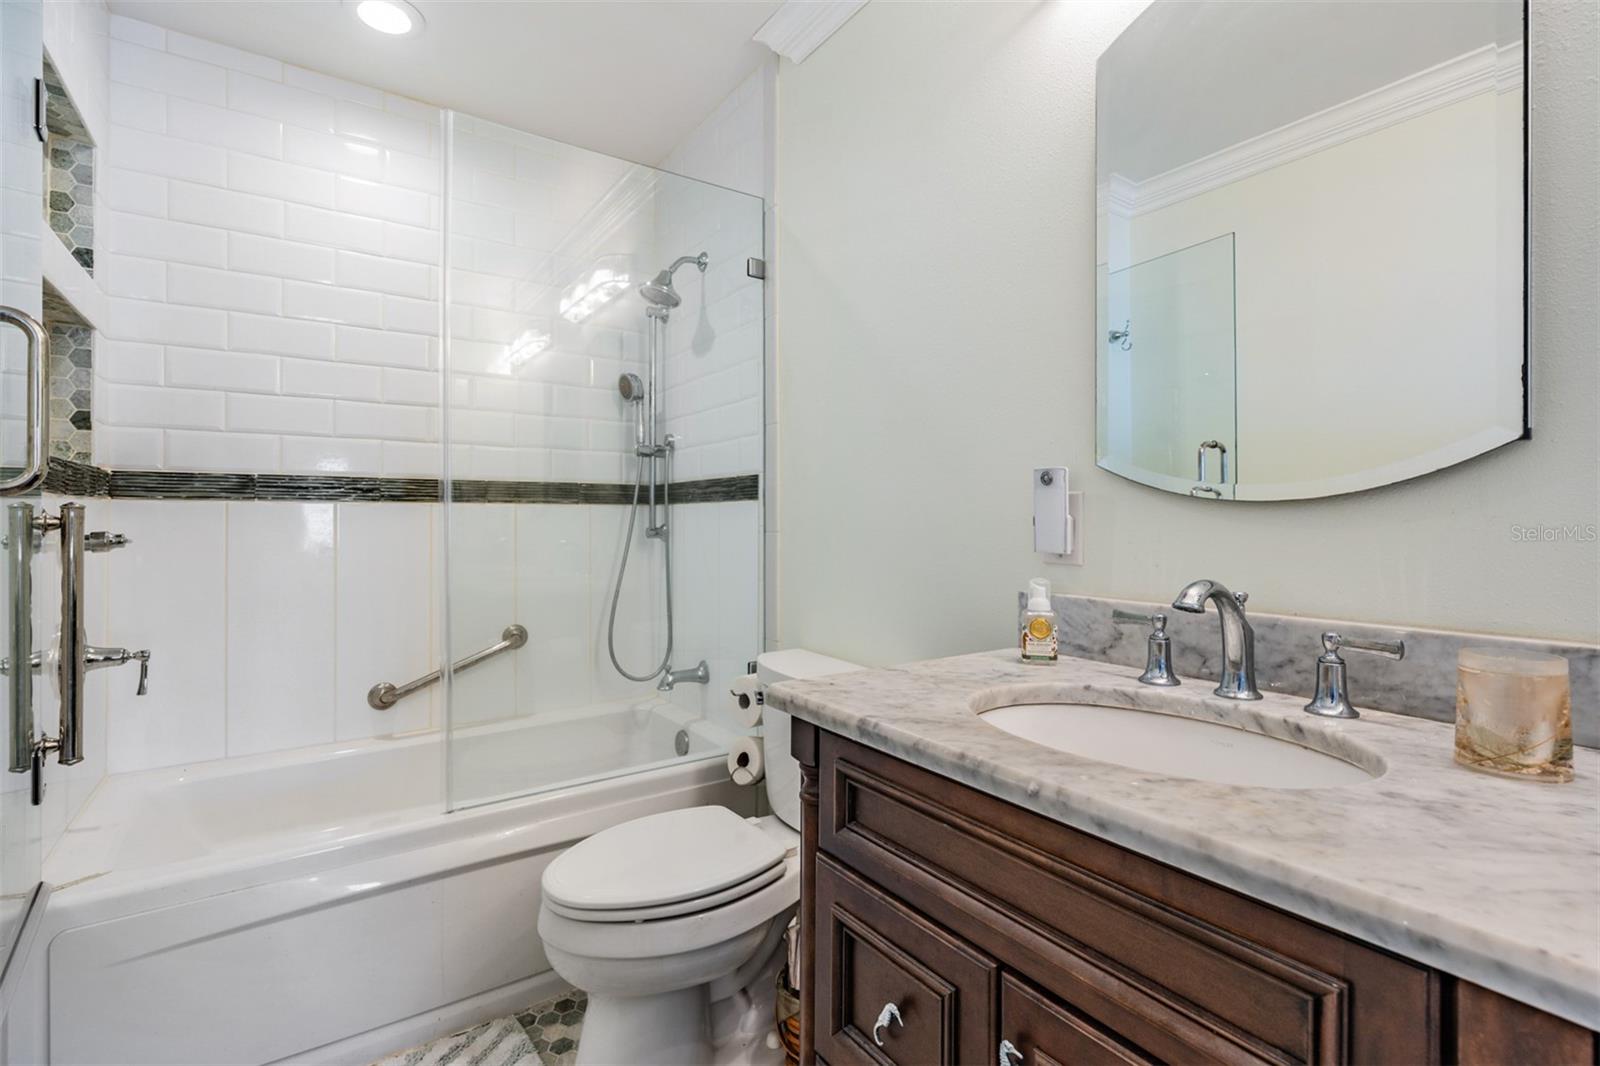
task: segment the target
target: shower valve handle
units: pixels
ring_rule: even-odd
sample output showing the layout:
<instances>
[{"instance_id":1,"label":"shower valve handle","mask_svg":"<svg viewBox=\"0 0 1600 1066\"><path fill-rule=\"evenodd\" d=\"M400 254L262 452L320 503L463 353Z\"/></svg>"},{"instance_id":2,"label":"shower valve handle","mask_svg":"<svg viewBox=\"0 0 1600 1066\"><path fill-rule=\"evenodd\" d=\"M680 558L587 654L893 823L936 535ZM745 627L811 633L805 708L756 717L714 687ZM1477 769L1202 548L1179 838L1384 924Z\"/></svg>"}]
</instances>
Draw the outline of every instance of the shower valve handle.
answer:
<instances>
[{"instance_id":1,"label":"shower valve handle","mask_svg":"<svg viewBox=\"0 0 1600 1066\"><path fill-rule=\"evenodd\" d=\"M131 656L139 661L139 673L136 691L136 696L145 696L148 692L148 681L151 652L147 649L133 652Z\"/></svg>"}]
</instances>

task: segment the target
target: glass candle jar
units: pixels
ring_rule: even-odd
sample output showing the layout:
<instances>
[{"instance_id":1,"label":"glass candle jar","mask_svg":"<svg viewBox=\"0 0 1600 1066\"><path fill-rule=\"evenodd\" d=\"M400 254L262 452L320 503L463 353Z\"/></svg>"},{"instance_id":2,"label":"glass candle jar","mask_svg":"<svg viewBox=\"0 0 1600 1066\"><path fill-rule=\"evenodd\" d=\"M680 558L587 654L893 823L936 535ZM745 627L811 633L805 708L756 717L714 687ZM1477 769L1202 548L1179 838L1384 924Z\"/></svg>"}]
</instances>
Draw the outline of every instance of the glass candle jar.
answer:
<instances>
[{"instance_id":1,"label":"glass candle jar","mask_svg":"<svg viewBox=\"0 0 1600 1066\"><path fill-rule=\"evenodd\" d=\"M1512 776L1555 782L1569 782L1573 777L1569 672L1567 659L1553 655L1464 648L1459 652L1455 760L1472 768Z\"/></svg>"}]
</instances>

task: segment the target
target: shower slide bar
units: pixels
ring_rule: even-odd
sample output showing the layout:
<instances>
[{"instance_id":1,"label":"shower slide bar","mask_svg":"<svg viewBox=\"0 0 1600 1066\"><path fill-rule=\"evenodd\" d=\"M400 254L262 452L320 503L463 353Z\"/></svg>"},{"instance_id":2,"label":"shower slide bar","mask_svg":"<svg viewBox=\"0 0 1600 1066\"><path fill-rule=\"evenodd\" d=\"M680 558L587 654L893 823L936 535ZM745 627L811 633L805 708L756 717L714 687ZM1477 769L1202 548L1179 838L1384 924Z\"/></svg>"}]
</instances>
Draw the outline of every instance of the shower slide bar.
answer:
<instances>
[{"instance_id":1,"label":"shower slide bar","mask_svg":"<svg viewBox=\"0 0 1600 1066\"><path fill-rule=\"evenodd\" d=\"M437 669L421 677L398 686L388 682L380 682L369 689L366 702L375 710L386 710L392 708L400 699L440 681L442 676L442 671ZM503 630L500 641L486 648L465 657L453 664L452 673L460 673L503 652L523 647L527 642L528 636L527 629L519 624L511 624Z\"/></svg>"}]
</instances>

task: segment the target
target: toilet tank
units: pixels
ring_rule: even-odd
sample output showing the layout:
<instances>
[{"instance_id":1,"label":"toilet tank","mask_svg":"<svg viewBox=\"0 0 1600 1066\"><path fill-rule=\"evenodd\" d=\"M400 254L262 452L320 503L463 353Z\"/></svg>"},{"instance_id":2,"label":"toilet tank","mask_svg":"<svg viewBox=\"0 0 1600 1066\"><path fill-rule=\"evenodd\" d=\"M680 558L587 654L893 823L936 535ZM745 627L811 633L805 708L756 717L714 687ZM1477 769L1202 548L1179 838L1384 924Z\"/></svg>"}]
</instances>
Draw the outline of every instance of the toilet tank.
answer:
<instances>
[{"instance_id":1,"label":"toilet tank","mask_svg":"<svg viewBox=\"0 0 1600 1066\"><path fill-rule=\"evenodd\" d=\"M790 715L767 705L763 712L763 752L766 765L765 785L771 809L782 821L797 830L801 828L800 779L798 764L792 757L790 747ZM865 669L859 665L800 649L764 653L757 658L757 679L763 688L788 680L804 680Z\"/></svg>"}]
</instances>

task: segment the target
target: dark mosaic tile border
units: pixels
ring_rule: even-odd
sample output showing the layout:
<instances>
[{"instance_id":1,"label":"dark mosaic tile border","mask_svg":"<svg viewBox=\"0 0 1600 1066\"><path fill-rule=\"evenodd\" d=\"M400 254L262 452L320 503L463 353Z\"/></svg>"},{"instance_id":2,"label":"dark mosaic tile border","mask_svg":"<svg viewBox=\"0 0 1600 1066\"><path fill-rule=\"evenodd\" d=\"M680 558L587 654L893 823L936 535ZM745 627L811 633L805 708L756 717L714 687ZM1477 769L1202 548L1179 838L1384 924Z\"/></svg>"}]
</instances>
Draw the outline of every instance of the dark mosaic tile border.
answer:
<instances>
[{"instance_id":1,"label":"dark mosaic tile border","mask_svg":"<svg viewBox=\"0 0 1600 1066\"><path fill-rule=\"evenodd\" d=\"M52 458L45 482L45 490L57 494L135 499L210 500L434 502L442 499L439 479L263 474L198 473L169 471L109 471L59 458ZM627 505L632 498L633 484L603 483L462 480L453 483L452 502ZM759 500L759 475L754 474L674 483L670 488L673 503L703 503Z\"/></svg>"},{"instance_id":2,"label":"dark mosaic tile border","mask_svg":"<svg viewBox=\"0 0 1600 1066\"><path fill-rule=\"evenodd\" d=\"M754 474L674 483L671 487L671 500L675 503L722 502L737 500L755 500L759 498L759 476Z\"/></svg>"},{"instance_id":3,"label":"dark mosaic tile border","mask_svg":"<svg viewBox=\"0 0 1600 1066\"><path fill-rule=\"evenodd\" d=\"M452 499L457 502L487 502L628 505L633 497L633 483L523 482L462 480L454 483ZM674 503L724 502L759 499L759 475L751 474L672 483L670 487L670 500ZM640 498L644 500L646 490L641 489Z\"/></svg>"},{"instance_id":4,"label":"dark mosaic tile border","mask_svg":"<svg viewBox=\"0 0 1600 1066\"><path fill-rule=\"evenodd\" d=\"M109 471L87 464L59 457L51 457L48 462L47 471L42 490L49 493L67 496L102 497L111 495L111 475Z\"/></svg>"}]
</instances>

